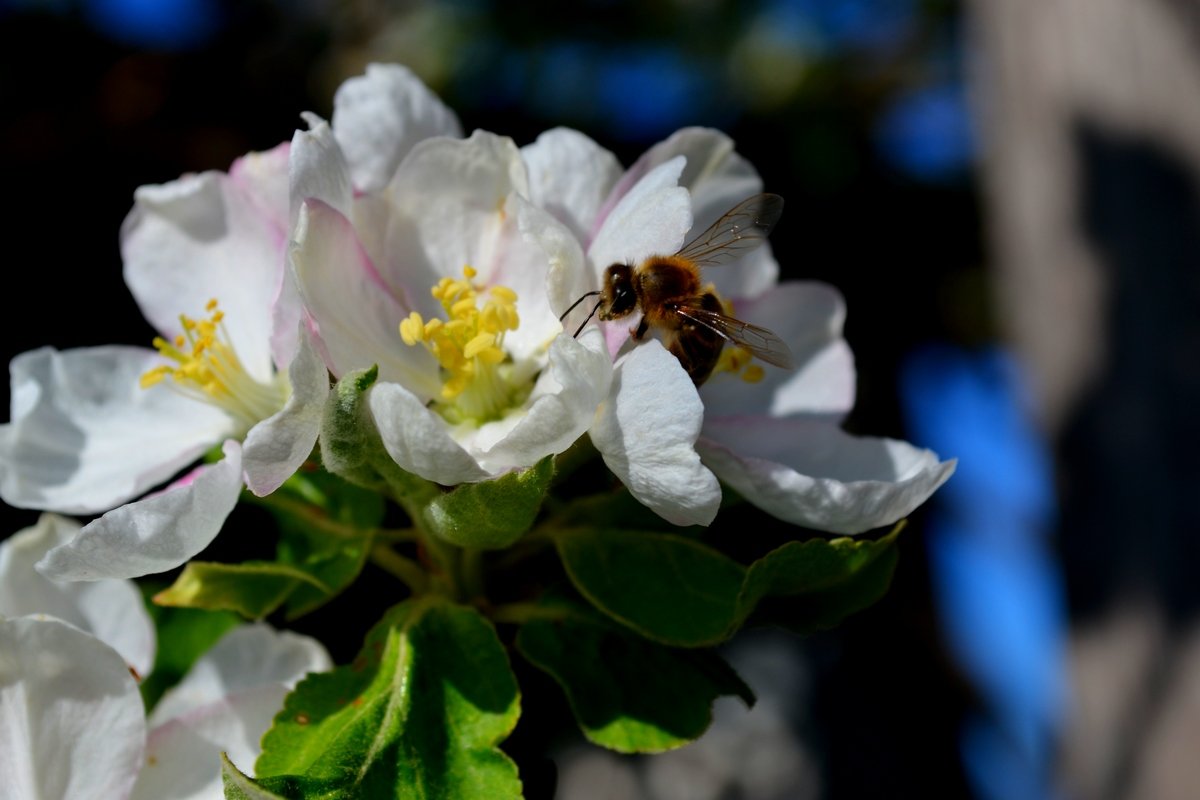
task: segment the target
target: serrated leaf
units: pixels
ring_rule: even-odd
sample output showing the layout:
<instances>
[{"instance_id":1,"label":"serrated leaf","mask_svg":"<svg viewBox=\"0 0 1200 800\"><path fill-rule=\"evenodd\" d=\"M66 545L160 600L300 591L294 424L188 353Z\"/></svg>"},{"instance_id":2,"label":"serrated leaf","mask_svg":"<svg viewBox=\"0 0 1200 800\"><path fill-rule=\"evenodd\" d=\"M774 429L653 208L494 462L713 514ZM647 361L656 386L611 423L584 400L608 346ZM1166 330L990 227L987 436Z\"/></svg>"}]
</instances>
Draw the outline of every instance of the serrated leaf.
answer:
<instances>
[{"instance_id":1,"label":"serrated leaf","mask_svg":"<svg viewBox=\"0 0 1200 800\"><path fill-rule=\"evenodd\" d=\"M665 644L693 648L717 643L728 637L737 621L737 601L746 573L744 568L714 549L678 535L610 529L585 529L560 532L555 540L559 555L573 584L595 607L646 637Z\"/></svg>"},{"instance_id":2,"label":"serrated leaf","mask_svg":"<svg viewBox=\"0 0 1200 800\"><path fill-rule=\"evenodd\" d=\"M511 733L519 714L519 693L505 653L491 625L473 609L454 605L436 595L427 595L395 606L369 633L361 653L352 664L325 674L309 676L290 694L263 741L263 751L256 766L259 783L286 797L371 798L520 798L521 786L514 763L496 746Z\"/></svg>"},{"instance_id":3,"label":"serrated leaf","mask_svg":"<svg viewBox=\"0 0 1200 800\"><path fill-rule=\"evenodd\" d=\"M423 511L428 530L456 546L483 549L500 549L510 546L530 529L539 511L554 473L554 457L547 457L529 469L507 473L493 480L460 485L452 491L435 497Z\"/></svg>"},{"instance_id":4,"label":"serrated leaf","mask_svg":"<svg viewBox=\"0 0 1200 800\"><path fill-rule=\"evenodd\" d=\"M270 613L280 606L298 585L309 584L324 592L330 591L309 574L289 566L271 562L247 562L240 564L229 564L193 561L188 563L174 584L153 597L157 605L234 611L248 618L257 619Z\"/></svg>"},{"instance_id":5,"label":"serrated leaf","mask_svg":"<svg viewBox=\"0 0 1200 800\"><path fill-rule=\"evenodd\" d=\"M709 650L683 650L656 644L613 625L585 609L556 602L553 607L562 612L556 619L535 619L521 626L515 646L530 663L549 674L563 688L576 719L586 737L595 744L624 753L655 753L677 748L699 737L710 726L712 702L720 695L738 695L750 706L754 701L753 693L718 655Z\"/></svg>"},{"instance_id":6,"label":"serrated leaf","mask_svg":"<svg viewBox=\"0 0 1200 800\"><path fill-rule=\"evenodd\" d=\"M886 593L898 559L897 538L903 526L899 524L891 533L877 540L842 538L832 540L814 539L802 542L789 542L750 565L745 586L739 599L739 618L744 619L757 611L758 618L804 633L834 627L846 617L873 604Z\"/></svg>"},{"instance_id":7,"label":"serrated leaf","mask_svg":"<svg viewBox=\"0 0 1200 800\"><path fill-rule=\"evenodd\" d=\"M374 367L347 373L333 388L323 416L320 437L322 460L329 471L356 485L378 492L389 492L399 501L422 506L439 492L435 485L401 469L386 452L366 402L366 394L378 379L378 368Z\"/></svg>"},{"instance_id":8,"label":"serrated leaf","mask_svg":"<svg viewBox=\"0 0 1200 800\"><path fill-rule=\"evenodd\" d=\"M221 756L221 773L225 800L286 800L283 796L271 792L258 785L254 781L239 770L228 758L227 754L223 752Z\"/></svg>"},{"instance_id":9,"label":"serrated leaf","mask_svg":"<svg viewBox=\"0 0 1200 800\"><path fill-rule=\"evenodd\" d=\"M232 612L185 608L172 608L149 603L148 608L155 625L157 646L154 665L149 675L139 685L147 709L151 711L165 691L179 682L199 657L206 652L227 632L241 623L241 618Z\"/></svg>"}]
</instances>

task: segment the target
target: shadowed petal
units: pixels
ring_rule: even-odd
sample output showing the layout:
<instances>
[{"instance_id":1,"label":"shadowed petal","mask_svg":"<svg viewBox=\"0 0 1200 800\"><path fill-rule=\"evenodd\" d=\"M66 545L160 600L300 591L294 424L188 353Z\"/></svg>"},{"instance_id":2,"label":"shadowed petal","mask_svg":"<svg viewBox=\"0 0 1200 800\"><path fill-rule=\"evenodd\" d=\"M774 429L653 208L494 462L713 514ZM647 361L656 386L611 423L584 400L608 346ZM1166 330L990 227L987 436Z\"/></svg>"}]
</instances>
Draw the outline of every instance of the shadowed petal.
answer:
<instances>
[{"instance_id":1,"label":"shadowed petal","mask_svg":"<svg viewBox=\"0 0 1200 800\"><path fill-rule=\"evenodd\" d=\"M617 364L610 395L598 413L589 435L606 463L638 500L675 525L710 524L717 512L722 494L716 477L701 463L694 447L703 419L703 407L691 381L677 360L654 339L639 346Z\"/></svg>"},{"instance_id":2,"label":"shadowed petal","mask_svg":"<svg viewBox=\"0 0 1200 800\"><path fill-rule=\"evenodd\" d=\"M836 533L855 534L896 522L917 508L953 473L955 461L940 462L936 454L897 440L851 436L824 419L761 419L706 423L697 447L705 463L725 482L761 509L787 522Z\"/></svg>"},{"instance_id":3,"label":"shadowed petal","mask_svg":"<svg viewBox=\"0 0 1200 800\"><path fill-rule=\"evenodd\" d=\"M224 444L224 459L218 463L197 468L192 474L162 491L109 512L85 526L72 541L49 552L36 566L45 576L56 580L95 580L103 578L131 578L165 571L181 565L204 549L216 536L235 504L243 485L241 447L236 441L230 440Z\"/></svg>"}]
</instances>

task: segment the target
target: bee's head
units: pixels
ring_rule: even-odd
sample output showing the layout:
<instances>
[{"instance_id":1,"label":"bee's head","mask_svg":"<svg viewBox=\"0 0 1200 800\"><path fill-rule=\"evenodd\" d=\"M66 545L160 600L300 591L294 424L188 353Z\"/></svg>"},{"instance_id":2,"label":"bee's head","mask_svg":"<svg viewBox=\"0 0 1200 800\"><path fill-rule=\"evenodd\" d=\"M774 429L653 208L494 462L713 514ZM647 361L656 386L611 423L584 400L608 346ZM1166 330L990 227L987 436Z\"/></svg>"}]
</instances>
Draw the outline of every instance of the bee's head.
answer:
<instances>
[{"instance_id":1,"label":"bee's head","mask_svg":"<svg viewBox=\"0 0 1200 800\"><path fill-rule=\"evenodd\" d=\"M637 296L634 286L634 275L633 268L626 264L617 263L608 267L605 272L602 304L599 314L599 318L606 321L621 318L631 313L637 307Z\"/></svg>"}]
</instances>

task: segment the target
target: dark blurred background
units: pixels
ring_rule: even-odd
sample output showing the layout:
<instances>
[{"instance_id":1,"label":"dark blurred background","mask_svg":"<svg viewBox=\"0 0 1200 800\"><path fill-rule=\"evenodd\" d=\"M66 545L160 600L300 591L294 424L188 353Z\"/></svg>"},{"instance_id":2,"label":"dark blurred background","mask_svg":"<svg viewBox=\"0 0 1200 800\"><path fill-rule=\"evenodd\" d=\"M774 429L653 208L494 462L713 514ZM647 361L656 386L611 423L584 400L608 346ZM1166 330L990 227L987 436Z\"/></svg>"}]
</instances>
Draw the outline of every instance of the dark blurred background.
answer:
<instances>
[{"instance_id":1,"label":"dark blurred background","mask_svg":"<svg viewBox=\"0 0 1200 800\"><path fill-rule=\"evenodd\" d=\"M549 126L577 127L630 163L647 147L685 125L715 125L730 134L788 208L771 241L786 278L830 281L848 298L847 337L857 357L860 401L847 426L856 432L902 437L960 459L959 472L909 527L892 593L836 631L801 640L766 632L746 636L729 653L763 700L752 712L719 703L715 729L699 743L669 756L639 761L524 735L515 742L531 796L606 798L1191 797L1200 763L1186 754L1200 732L1200 652L1195 630L1197 540L1200 348L1196 169L1200 168L1200 6L1190 0L673 0L550 2L350 0L0 0L0 175L7 190L10 285L2 339L5 358L41 345L147 344L153 334L122 285L116 235L137 186L228 165L240 155L289 140L305 109L329 117L335 87L376 60L411 66L459 115L465 130L488 128L526 144ZM370 616L331 648L345 662ZM4 508L5 532L31 523L36 514ZM322 621L336 626L355 606L344 599Z\"/></svg>"}]
</instances>

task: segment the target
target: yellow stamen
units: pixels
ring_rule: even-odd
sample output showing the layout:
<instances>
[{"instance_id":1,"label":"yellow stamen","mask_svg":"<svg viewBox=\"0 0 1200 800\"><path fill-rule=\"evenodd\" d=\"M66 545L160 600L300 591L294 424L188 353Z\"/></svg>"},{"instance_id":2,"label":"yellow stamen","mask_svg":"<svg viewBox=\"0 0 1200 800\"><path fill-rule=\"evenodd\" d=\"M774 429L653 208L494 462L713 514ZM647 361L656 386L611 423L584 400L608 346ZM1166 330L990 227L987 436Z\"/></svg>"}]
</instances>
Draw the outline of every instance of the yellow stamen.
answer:
<instances>
[{"instance_id":1,"label":"yellow stamen","mask_svg":"<svg viewBox=\"0 0 1200 800\"><path fill-rule=\"evenodd\" d=\"M148 389L171 377L170 387L186 396L218 406L240 422L245 430L282 408L291 391L284 375L277 375L271 383L262 383L247 373L223 327L224 313L219 309L217 299L212 299L205 305L210 318L196 320L181 314L180 323L184 333L176 336L170 342L160 336L153 339L153 346L163 357L175 363L156 366L143 374L140 380L141 388Z\"/></svg>"},{"instance_id":2,"label":"yellow stamen","mask_svg":"<svg viewBox=\"0 0 1200 800\"><path fill-rule=\"evenodd\" d=\"M415 311L400 323L400 337L407 346L422 345L436 358L444 374L439 411L451 421L480 423L501 417L509 409L523 400L530 387L515 387L510 383L511 365L504 347L505 332L518 328L519 316L516 309L517 293L504 286L483 287L472 283L478 272L467 264L462 271L463 279L442 278L431 289L431 294L442 306L446 319L434 318L426 321Z\"/></svg>"}]
</instances>

